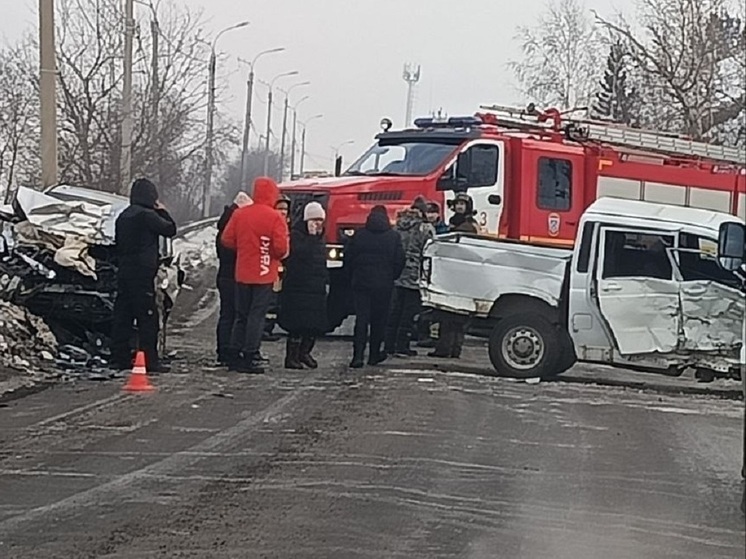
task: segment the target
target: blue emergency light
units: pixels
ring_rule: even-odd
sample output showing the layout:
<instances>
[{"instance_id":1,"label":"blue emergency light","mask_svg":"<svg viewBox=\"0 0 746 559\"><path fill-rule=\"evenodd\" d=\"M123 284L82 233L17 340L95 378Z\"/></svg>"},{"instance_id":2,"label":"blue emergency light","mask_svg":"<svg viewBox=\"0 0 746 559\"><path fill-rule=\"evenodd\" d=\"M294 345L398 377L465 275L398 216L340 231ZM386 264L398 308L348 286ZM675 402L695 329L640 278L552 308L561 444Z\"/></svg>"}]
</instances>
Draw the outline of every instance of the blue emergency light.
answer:
<instances>
[{"instance_id":1,"label":"blue emergency light","mask_svg":"<svg viewBox=\"0 0 746 559\"><path fill-rule=\"evenodd\" d=\"M415 119L414 122L415 126L419 128L465 128L484 124L481 118L473 116L466 116L464 117L451 117L447 119L440 119L432 117Z\"/></svg>"}]
</instances>

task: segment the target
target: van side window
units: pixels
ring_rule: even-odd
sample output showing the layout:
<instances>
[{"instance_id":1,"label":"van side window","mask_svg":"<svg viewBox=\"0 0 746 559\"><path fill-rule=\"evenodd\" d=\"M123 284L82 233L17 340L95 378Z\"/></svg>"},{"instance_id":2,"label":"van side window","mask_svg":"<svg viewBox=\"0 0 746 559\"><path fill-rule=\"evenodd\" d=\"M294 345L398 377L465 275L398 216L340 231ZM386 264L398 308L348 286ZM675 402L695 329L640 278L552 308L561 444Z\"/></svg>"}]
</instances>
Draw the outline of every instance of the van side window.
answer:
<instances>
[{"instance_id":1,"label":"van side window","mask_svg":"<svg viewBox=\"0 0 746 559\"><path fill-rule=\"evenodd\" d=\"M557 211L567 211L571 210L572 164L569 160L541 157L538 162L538 190L537 205L539 209Z\"/></svg>"},{"instance_id":2,"label":"van side window","mask_svg":"<svg viewBox=\"0 0 746 559\"><path fill-rule=\"evenodd\" d=\"M680 249L677 253L679 261L679 268L683 281L711 281L734 288L739 288L741 283L734 273L728 271L721 267L717 260L718 242L714 239L710 239L689 233L681 233L680 238Z\"/></svg>"},{"instance_id":3,"label":"van side window","mask_svg":"<svg viewBox=\"0 0 746 559\"><path fill-rule=\"evenodd\" d=\"M637 277L669 280L673 279L673 268L667 250L675 245L675 238L671 235L644 233L629 231L606 231L602 279Z\"/></svg>"}]
</instances>

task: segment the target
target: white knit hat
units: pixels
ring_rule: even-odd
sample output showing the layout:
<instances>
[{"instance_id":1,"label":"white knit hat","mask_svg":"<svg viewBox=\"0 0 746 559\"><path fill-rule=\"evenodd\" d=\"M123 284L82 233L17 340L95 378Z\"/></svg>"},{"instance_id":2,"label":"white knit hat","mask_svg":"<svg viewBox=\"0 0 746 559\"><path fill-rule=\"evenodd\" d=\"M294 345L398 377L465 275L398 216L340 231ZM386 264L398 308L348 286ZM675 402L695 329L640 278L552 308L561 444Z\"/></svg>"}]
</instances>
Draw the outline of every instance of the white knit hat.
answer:
<instances>
[{"instance_id":1,"label":"white knit hat","mask_svg":"<svg viewBox=\"0 0 746 559\"><path fill-rule=\"evenodd\" d=\"M234 199L234 203L240 208L253 204L253 201L249 195L243 191L239 191Z\"/></svg>"},{"instance_id":2,"label":"white knit hat","mask_svg":"<svg viewBox=\"0 0 746 559\"><path fill-rule=\"evenodd\" d=\"M326 220L326 213L323 207L317 202L310 202L305 206L304 211L304 221L308 221L314 219L319 219Z\"/></svg>"}]
</instances>

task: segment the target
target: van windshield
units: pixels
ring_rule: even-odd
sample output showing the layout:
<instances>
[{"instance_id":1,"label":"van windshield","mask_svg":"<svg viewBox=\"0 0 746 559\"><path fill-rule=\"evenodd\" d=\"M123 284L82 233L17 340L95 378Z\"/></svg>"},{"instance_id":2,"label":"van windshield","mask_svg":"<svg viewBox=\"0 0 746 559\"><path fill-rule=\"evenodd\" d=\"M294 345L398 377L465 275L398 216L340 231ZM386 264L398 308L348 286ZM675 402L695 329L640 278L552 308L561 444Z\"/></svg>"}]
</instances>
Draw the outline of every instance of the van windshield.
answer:
<instances>
[{"instance_id":1,"label":"van windshield","mask_svg":"<svg viewBox=\"0 0 746 559\"><path fill-rule=\"evenodd\" d=\"M416 141L403 141L393 144L375 144L346 171L344 175L355 175L378 176L382 175L407 176L424 176L434 172L457 147L452 144Z\"/></svg>"}]
</instances>

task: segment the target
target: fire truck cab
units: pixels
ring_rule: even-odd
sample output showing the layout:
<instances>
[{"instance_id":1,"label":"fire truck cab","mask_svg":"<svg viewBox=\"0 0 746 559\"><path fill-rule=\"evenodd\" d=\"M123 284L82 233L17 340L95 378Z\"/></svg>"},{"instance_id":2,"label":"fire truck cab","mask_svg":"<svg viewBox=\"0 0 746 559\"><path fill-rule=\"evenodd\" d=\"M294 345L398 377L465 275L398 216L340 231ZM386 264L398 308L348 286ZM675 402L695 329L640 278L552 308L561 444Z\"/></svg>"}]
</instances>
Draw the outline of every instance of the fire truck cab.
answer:
<instances>
[{"instance_id":1,"label":"fire truck cab","mask_svg":"<svg viewBox=\"0 0 746 559\"><path fill-rule=\"evenodd\" d=\"M341 270L345 244L365 222L373 205L386 205L393 223L397 211L409 206L418 195L439 203L448 220L447 202L459 192L467 192L474 200L477 220L482 234L527 242L572 247L582 212L598 197L607 196L724 211L746 218L746 155L743 150L713 145L666 134L643 131L602 122L566 118L557 110L518 109L493 105L484 107L475 116L415 119L413 128L395 131L385 128L373 145L339 177L307 179L281 185L282 192L291 199L294 218L299 220L306 202L317 200L328 210L326 235L331 282L329 302L330 329L335 329L352 310L349 289Z\"/></svg>"}]
</instances>

